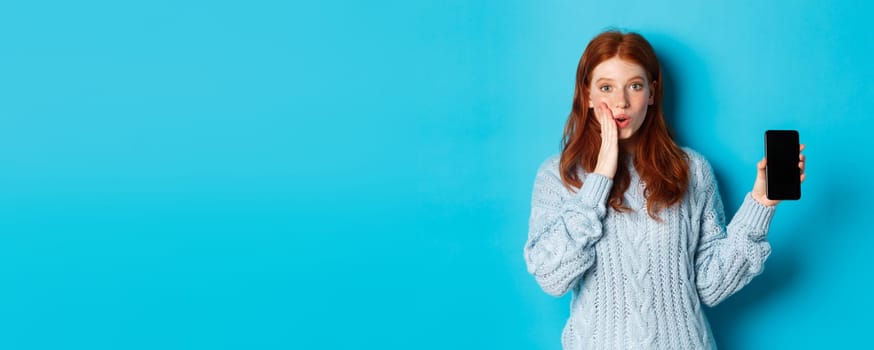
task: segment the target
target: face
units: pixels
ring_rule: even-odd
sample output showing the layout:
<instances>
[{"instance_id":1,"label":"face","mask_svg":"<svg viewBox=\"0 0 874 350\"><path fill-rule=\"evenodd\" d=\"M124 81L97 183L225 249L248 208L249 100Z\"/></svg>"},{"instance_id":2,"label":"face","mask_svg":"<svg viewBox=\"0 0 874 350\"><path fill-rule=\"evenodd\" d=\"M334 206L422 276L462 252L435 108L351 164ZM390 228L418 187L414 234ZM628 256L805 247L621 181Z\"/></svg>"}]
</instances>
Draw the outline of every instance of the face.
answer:
<instances>
[{"instance_id":1,"label":"face","mask_svg":"<svg viewBox=\"0 0 874 350\"><path fill-rule=\"evenodd\" d=\"M593 71L589 88L589 109L603 102L610 108L619 130L619 140L625 140L631 138L638 130L644 122L648 106L654 104L654 93L656 86L656 81L649 82L646 72L641 65L614 57L597 65Z\"/></svg>"}]
</instances>

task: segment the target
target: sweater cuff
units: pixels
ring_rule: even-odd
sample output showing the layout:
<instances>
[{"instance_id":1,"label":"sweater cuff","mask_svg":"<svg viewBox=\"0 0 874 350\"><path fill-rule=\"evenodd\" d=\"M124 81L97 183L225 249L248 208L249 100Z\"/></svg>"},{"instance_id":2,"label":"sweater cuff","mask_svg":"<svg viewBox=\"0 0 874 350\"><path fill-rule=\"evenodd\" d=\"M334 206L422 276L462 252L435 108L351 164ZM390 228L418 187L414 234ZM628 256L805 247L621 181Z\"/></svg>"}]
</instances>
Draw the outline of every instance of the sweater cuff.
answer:
<instances>
[{"instance_id":1,"label":"sweater cuff","mask_svg":"<svg viewBox=\"0 0 874 350\"><path fill-rule=\"evenodd\" d=\"M613 180L600 174L590 173L586 177L581 188L577 194L577 196L584 205L595 208L606 206L606 201L612 187Z\"/></svg>"},{"instance_id":2,"label":"sweater cuff","mask_svg":"<svg viewBox=\"0 0 874 350\"><path fill-rule=\"evenodd\" d=\"M768 232L769 226L775 212L776 207L763 205L753 198L749 192L745 197L744 201L737 213L735 219L738 223L765 234Z\"/></svg>"}]
</instances>

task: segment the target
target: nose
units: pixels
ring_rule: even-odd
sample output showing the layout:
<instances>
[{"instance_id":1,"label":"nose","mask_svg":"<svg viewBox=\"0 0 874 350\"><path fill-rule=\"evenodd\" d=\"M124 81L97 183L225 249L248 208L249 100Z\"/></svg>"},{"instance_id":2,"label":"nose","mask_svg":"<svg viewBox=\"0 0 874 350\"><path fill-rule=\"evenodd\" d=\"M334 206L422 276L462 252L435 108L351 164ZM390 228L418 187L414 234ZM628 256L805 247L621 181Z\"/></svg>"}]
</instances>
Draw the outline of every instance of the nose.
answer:
<instances>
[{"instance_id":1,"label":"nose","mask_svg":"<svg viewBox=\"0 0 874 350\"><path fill-rule=\"evenodd\" d=\"M614 107L614 108L623 109L628 108L630 105L628 96L628 92L626 90L622 89L620 93L616 94L615 94L613 103Z\"/></svg>"}]
</instances>

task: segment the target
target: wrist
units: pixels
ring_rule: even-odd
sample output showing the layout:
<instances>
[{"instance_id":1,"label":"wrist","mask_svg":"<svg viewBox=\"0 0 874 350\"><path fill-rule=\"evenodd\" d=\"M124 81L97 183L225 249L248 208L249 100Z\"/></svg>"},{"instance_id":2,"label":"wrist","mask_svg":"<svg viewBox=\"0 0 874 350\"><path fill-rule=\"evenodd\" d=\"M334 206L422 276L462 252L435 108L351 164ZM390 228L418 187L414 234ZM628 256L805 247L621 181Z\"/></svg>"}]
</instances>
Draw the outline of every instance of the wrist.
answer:
<instances>
[{"instance_id":1,"label":"wrist","mask_svg":"<svg viewBox=\"0 0 874 350\"><path fill-rule=\"evenodd\" d=\"M773 207L777 205L781 201L776 201L768 199L766 194L764 193L759 193L753 192L752 191L751 196L755 201L764 206L769 207Z\"/></svg>"},{"instance_id":2,"label":"wrist","mask_svg":"<svg viewBox=\"0 0 874 350\"><path fill-rule=\"evenodd\" d=\"M593 173L601 175L607 178L612 180L614 178L616 170L614 166L614 168L612 168L602 165L599 163L595 168L593 172Z\"/></svg>"}]
</instances>

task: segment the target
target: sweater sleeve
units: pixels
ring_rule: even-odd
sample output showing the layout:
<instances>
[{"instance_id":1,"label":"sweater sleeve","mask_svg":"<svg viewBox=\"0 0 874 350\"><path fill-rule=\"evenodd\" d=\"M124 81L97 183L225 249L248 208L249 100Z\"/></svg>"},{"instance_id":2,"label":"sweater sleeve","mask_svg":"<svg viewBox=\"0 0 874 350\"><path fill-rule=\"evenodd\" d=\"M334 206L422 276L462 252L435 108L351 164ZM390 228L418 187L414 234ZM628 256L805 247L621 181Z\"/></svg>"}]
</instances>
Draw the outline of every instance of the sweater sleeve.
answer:
<instances>
[{"instance_id":1,"label":"sweater sleeve","mask_svg":"<svg viewBox=\"0 0 874 350\"><path fill-rule=\"evenodd\" d=\"M705 305L715 306L745 286L756 276L762 272L764 263L770 253L770 247L766 237L775 208L762 205L748 193L738 211L726 227L723 206L712 169L708 163L702 159L699 169L699 188L695 191L701 203L699 238L695 261L696 277L696 284L699 296Z\"/></svg>"},{"instance_id":2,"label":"sweater sleeve","mask_svg":"<svg viewBox=\"0 0 874 350\"><path fill-rule=\"evenodd\" d=\"M581 188L574 194L567 192L557 173L551 170L551 161L547 161L539 169L533 189L528 239L524 248L524 255L528 270L535 278L544 291L551 295L560 296L579 283L581 277L595 262L595 244L602 235L602 221L606 214L606 202L612 183L612 179L596 174L588 174Z\"/></svg>"}]
</instances>

